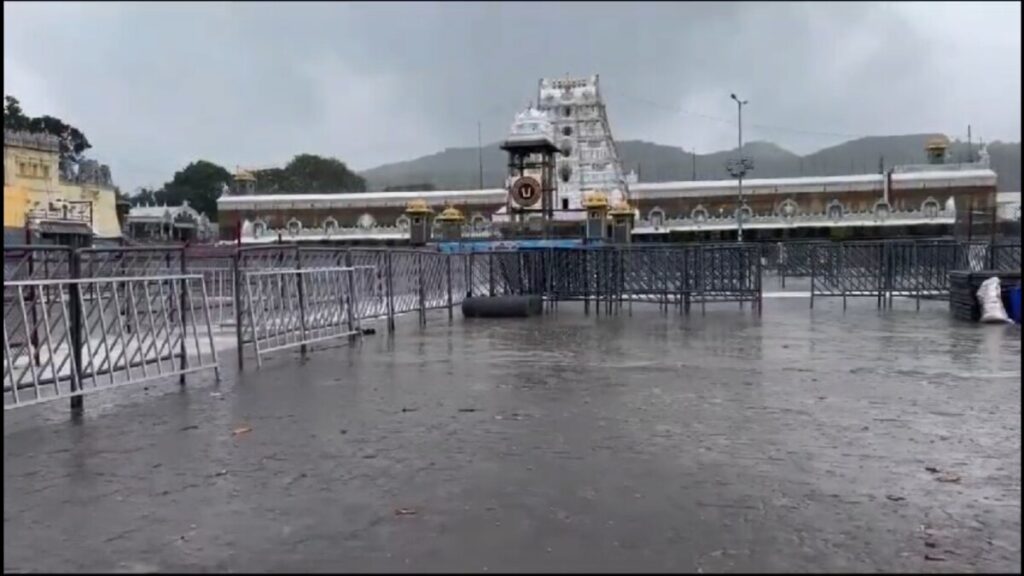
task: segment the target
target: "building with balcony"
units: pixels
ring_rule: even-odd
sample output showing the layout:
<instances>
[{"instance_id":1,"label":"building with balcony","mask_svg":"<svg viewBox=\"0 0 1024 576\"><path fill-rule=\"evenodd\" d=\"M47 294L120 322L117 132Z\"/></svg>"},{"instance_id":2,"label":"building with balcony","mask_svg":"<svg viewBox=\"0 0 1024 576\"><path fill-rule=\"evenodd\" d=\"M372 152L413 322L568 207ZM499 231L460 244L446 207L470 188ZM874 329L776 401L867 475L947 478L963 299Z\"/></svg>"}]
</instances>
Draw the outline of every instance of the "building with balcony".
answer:
<instances>
[{"instance_id":1,"label":"building with balcony","mask_svg":"<svg viewBox=\"0 0 1024 576\"><path fill-rule=\"evenodd\" d=\"M118 219L116 193L108 167L88 159L80 162L76 169L61 168L58 139L52 135L4 131L4 244L44 243L59 242L60 237L74 234L86 236L90 239L115 240L121 238L121 227Z\"/></svg>"}]
</instances>

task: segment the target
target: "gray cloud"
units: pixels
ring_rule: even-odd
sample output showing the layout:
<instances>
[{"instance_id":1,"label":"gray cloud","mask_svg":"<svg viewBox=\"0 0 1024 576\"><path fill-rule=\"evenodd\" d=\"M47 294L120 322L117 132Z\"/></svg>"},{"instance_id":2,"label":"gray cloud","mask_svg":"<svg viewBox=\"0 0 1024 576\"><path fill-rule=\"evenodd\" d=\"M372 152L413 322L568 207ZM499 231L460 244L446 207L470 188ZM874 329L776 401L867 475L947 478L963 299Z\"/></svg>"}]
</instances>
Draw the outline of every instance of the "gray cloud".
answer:
<instances>
[{"instance_id":1,"label":"gray cloud","mask_svg":"<svg viewBox=\"0 0 1024 576\"><path fill-rule=\"evenodd\" d=\"M18 96L29 114L53 113L83 128L124 188L163 183L180 166L201 156L231 167L277 164L302 151L333 155L360 169L476 142L476 121L482 121L486 142L501 138L515 112L533 98L540 76L599 73L616 137L638 138L707 152L735 145L733 90L752 101L744 116L748 138L770 140L803 153L858 135L940 131L961 137L969 121L984 139L1020 140L1020 4L598 3L550 3L72 4L4 3L4 92Z\"/></svg>"}]
</instances>

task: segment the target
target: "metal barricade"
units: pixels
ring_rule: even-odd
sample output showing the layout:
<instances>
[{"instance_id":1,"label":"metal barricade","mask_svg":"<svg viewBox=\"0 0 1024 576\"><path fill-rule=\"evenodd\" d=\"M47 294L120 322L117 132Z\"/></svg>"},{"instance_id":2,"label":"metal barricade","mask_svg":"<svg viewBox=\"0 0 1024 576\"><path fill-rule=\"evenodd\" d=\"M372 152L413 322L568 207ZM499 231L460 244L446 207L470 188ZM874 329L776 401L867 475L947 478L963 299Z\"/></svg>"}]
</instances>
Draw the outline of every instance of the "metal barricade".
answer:
<instances>
[{"instance_id":1,"label":"metal barricade","mask_svg":"<svg viewBox=\"0 0 1024 576\"><path fill-rule=\"evenodd\" d=\"M34 279L54 279L71 277L71 260L73 256L73 252L71 248L64 246L38 246L26 245L22 246L4 246L4 282Z\"/></svg>"},{"instance_id":2,"label":"metal barricade","mask_svg":"<svg viewBox=\"0 0 1024 576\"><path fill-rule=\"evenodd\" d=\"M699 251L699 264L698 273L700 277L699 288L693 295L694 300L702 303L713 302L760 302L761 294L761 258L760 248L755 245L720 246L700 246Z\"/></svg>"},{"instance_id":3,"label":"metal barricade","mask_svg":"<svg viewBox=\"0 0 1024 576\"><path fill-rule=\"evenodd\" d=\"M233 274L233 270L230 266L224 267L193 266L191 262L188 268L190 273L201 275L204 283L210 308L212 321L215 326L227 327L233 326L236 320L235 309L235 284Z\"/></svg>"},{"instance_id":4,"label":"metal barricade","mask_svg":"<svg viewBox=\"0 0 1024 576\"><path fill-rule=\"evenodd\" d=\"M78 251L81 276L85 278L99 278L133 276L137 277L187 273L184 246L134 246L130 247L85 248Z\"/></svg>"},{"instance_id":5,"label":"metal barricade","mask_svg":"<svg viewBox=\"0 0 1024 576\"><path fill-rule=\"evenodd\" d=\"M419 257L420 253L412 250L396 250L389 253L387 274L390 280L389 284L388 295L391 302L391 316L414 311L420 311L423 304L422 261Z\"/></svg>"},{"instance_id":6,"label":"metal barricade","mask_svg":"<svg viewBox=\"0 0 1024 576\"><path fill-rule=\"evenodd\" d=\"M240 332L239 355L244 344L251 344L255 353L258 367L262 365L263 355L273 351L299 347L305 353L308 344L360 334L360 319L356 311L359 307L357 289L363 283L356 280L358 271L372 275L372 271L367 268L358 269L350 267L328 267L307 269L275 269L253 270L242 273L244 296L243 325Z\"/></svg>"},{"instance_id":7,"label":"metal barricade","mask_svg":"<svg viewBox=\"0 0 1024 576\"><path fill-rule=\"evenodd\" d=\"M356 268L355 279L356 289L359 296L357 312L358 317L363 321L380 319L388 316L387 280L386 276L388 252L379 250L370 250L354 249L347 252L346 266Z\"/></svg>"},{"instance_id":8,"label":"metal barricade","mask_svg":"<svg viewBox=\"0 0 1024 576\"><path fill-rule=\"evenodd\" d=\"M991 260L990 269L1001 271L1009 271L1020 270L1022 258L1021 253L1021 244L997 243L990 246L991 254Z\"/></svg>"},{"instance_id":9,"label":"metal barricade","mask_svg":"<svg viewBox=\"0 0 1024 576\"><path fill-rule=\"evenodd\" d=\"M174 377L183 383L186 374L211 369L219 380L219 370L202 276L175 274L158 276L4 281L4 408L8 409L60 398L78 398L91 392Z\"/></svg>"},{"instance_id":10,"label":"metal barricade","mask_svg":"<svg viewBox=\"0 0 1024 576\"><path fill-rule=\"evenodd\" d=\"M811 284L810 307L813 308L815 297L831 296L843 298L843 305L845 310L848 297L875 297L881 307L886 289L887 254L885 250L885 244L880 242L865 242L863 243L841 243L815 244L810 249L809 257Z\"/></svg>"},{"instance_id":11,"label":"metal barricade","mask_svg":"<svg viewBox=\"0 0 1024 576\"><path fill-rule=\"evenodd\" d=\"M883 244L883 251L885 258L884 287L890 303L894 296L915 297L919 309L921 298L947 297L949 293L949 273L957 268L959 246L953 241L938 241L895 242L891 241Z\"/></svg>"},{"instance_id":12,"label":"metal barricade","mask_svg":"<svg viewBox=\"0 0 1024 576\"><path fill-rule=\"evenodd\" d=\"M887 240L868 242L821 243L813 245L810 253L811 275L811 308L816 297L835 296L844 298L844 308L848 297L875 297L880 307L893 301L896 296L914 298L919 309L921 299L949 297L949 273L959 270L975 271L986 270L1014 270L1020 267L1020 244L990 244L975 242L958 242L950 240Z\"/></svg>"}]
</instances>

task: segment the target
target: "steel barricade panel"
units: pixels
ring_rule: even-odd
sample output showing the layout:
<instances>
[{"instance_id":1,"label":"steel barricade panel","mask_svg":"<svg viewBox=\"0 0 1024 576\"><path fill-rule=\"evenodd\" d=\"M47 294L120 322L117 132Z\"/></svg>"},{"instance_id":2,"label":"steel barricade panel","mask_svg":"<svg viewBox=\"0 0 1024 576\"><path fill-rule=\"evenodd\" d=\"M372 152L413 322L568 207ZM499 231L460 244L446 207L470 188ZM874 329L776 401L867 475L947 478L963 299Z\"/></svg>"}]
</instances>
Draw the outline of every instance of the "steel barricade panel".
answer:
<instances>
[{"instance_id":1,"label":"steel barricade panel","mask_svg":"<svg viewBox=\"0 0 1024 576\"><path fill-rule=\"evenodd\" d=\"M385 275L387 271L386 252L377 250L366 250L354 249L349 252L350 256L349 265L355 269L355 281L358 297L357 312L360 319L366 320L386 317L388 311L387 300L387 280Z\"/></svg>"},{"instance_id":2,"label":"steel barricade panel","mask_svg":"<svg viewBox=\"0 0 1024 576\"><path fill-rule=\"evenodd\" d=\"M850 243L816 244L810 250L809 257L812 273L811 292L816 296L870 296L877 297L885 288L884 282L886 266L884 243Z\"/></svg>"},{"instance_id":3,"label":"steel barricade panel","mask_svg":"<svg viewBox=\"0 0 1024 576\"><path fill-rule=\"evenodd\" d=\"M69 247L59 246L30 246L4 246L4 282L10 281L70 278L71 272L70 262L74 252Z\"/></svg>"},{"instance_id":4,"label":"steel barricade panel","mask_svg":"<svg viewBox=\"0 0 1024 576\"><path fill-rule=\"evenodd\" d=\"M4 345L4 387L5 409L61 398L212 369L219 378L217 359L202 278L197 275L167 275L163 276L5 282ZM74 329L76 312L79 316L77 335ZM50 297L39 297L49 291Z\"/></svg>"},{"instance_id":5,"label":"steel barricade panel","mask_svg":"<svg viewBox=\"0 0 1024 576\"><path fill-rule=\"evenodd\" d=\"M423 252L419 254L423 288L424 306L427 310L447 307L448 301L447 255L439 252Z\"/></svg>"},{"instance_id":6,"label":"steel barricade panel","mask_svg":"<svg viewBox=\"0 0 1024 576\"><path fill-rule=\"evenodd\" d=\"M449 255L451 269L452 293L453 305L460 305L465 299L470 290L470 285L468 284L469 266L469 254L458 253Z\"/></svg>"},{"instance_id":7,"label":"steel barricade panel","mask_svg":"<svg viewBox=\"0 0 1024 576\"><path fill-rule=\"evenodd\" d=\"M698 249L695 266L699 279L693 299L698 302L739 302L759 300L760 294L759 267L760 249L755 245L739 245L737 246L703 246Z\"/></svg>"},{"instance_id":8,"label":"steel barricade panel","mask_svg":"<svg viewBox=\"0 0 1024 576\"><path fill-rule=\"evenodd\" d=\"M1012 271L1021 269L1021 243L1015 244L995 244L991 246L992 254L992 269L1000 271Z\"/></svg>"},{"instance_id":9,"label":"steel barricade panel","mask_svg":"<svg viewBox=\"0 0 1024 576\"><path fill-rule=\"evenodd\" d=\"M85 248L78 251L82 277L98 278L179 274L184 271L185 250L183 246L165 247L148 247Z\"/></svg>"},{"instance_id":10,"label":"steel barricade panel","mask_svg":"<svg viewBox=\"0 0 1024 576\"><path fill-rule=\"evenodd\" d=\"M420 309L420 262L416 251L393 251L391 255L391 292L388 296L392 299L394 313L399 314Z\"/></svg>"},{"instance_id":11,"label":"steel barricade panel","mask_svg":"<svg viewBox=\"0 0 1024 576\"><path fill-rule=\"evenodd\" d=\"M358 287L374 284L373 268L364 266L359 268L345 267L301 269L276 269L250 270L242 274L242 284L244 291L243 344L251 344L256 356L258 366L262 365L263 356L271 352L298 347L322 341L357 335L360 331L359 302ZM361 274L370 280L357 280Z\"/></svg>"}]
</instances>

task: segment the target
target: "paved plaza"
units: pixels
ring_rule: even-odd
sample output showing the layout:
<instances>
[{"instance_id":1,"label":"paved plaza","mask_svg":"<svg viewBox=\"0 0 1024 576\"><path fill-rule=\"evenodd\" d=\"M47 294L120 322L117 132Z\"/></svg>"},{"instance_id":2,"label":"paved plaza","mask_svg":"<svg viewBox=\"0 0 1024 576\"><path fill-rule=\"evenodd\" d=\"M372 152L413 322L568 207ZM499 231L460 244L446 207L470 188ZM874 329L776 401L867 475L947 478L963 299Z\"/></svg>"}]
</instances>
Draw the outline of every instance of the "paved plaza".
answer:
<instances>
[{"instance_id":1,"label":"paved plaza","mask_svg":"<svg viewBox=\"0 0 1024 576\"><path fill-rule=\"evenodd\" d=\"M580 305L562 303L555 314L523 320L464 320L433 312L422 329L411 315L400 318L393 338L381 328L355 345L318 346L305 361L286 351L236 373L234 351L222 348L223 382L195 375L184 389L173 382L89 395L83 417L72 418L64 401L4 413L4 571L441 571L967 571L1021 571L1021 328L972 325L952 321L945 302L897 301L893 309L879 311L871 299L853 301L844 314L840 299L818 300L810 311L804 298L766 298L762 316L732 303L682 316L639 304L614 316L584 315Z\"/></svg>"}]
</instances>

